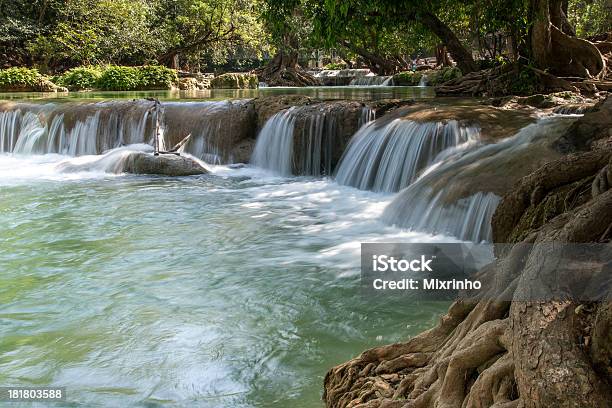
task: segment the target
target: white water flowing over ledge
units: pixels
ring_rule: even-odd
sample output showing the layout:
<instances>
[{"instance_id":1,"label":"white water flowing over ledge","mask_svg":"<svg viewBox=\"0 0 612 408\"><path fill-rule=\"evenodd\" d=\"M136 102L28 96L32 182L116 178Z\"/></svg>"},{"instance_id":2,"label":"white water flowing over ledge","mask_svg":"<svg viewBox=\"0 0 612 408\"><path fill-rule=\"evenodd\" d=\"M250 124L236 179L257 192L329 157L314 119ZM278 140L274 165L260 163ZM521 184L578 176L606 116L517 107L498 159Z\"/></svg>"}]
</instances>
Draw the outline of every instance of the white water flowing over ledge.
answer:
<instances>
[{"instance_id":1,"label":"white water flowing over ledge","mask_svg":"<svg viewBox=\"0 0 612 408\"><path fill-rule=\"evenodd\" d=\"M265 169L271 170L281 175L288 176L292 175L293 159L293 137L295 121L295 116L293 115L294 107L283 111L279 112L268 119L259 134L251 159L251 163L256 166Z\"/></svg>"},{"instance_id":2,"label":"white water flowing over ledge","mask_svg":"<svg viewBox=\"0 0 612 408\"><path fill-rule=\"evenodd\" d=\"M367 106L352 107L335 109L329 109L324 104L293 107L276 113L268 119L257 137L256 144L250 161L253 165L276 173L283 176L300 175L320 177L321 176L330 176L348 141L354 131L375 119L375 110ZM345 132L348 127L350 132Z\"/></svg>"},{"instance_id":3,"label":"white water flowing over ledge","mask_svg":"<svg viewBox=\"0 0 612 408\"><path fill-rule=\"evenodd\" d=\"M366 76L354 78L349 84L349 86L388 86L391 76L366 75Z\"/></svg>"},{"instance_id":4,"label":"white water flowing over ledge","mask_svg":"<svg viewBox=\"0 0 612 408\"><path fill-rule=\"evenodd\" d=\"M382 219L385 223L405 229L453 236L463 240L478 242L492 240L491 220L503 193L513 184L528 167L530 160L532 165L546 152L551 141L572 123L565 118L550 118L543 119L520 130L518 134L494 144L463 146L443 152L436 163L426 170L421 177L394 197L383 213ZM504 172L513 172L515 179L509 179Z\"/></svg>"},{"instance_id":5,"label":"white water flowing over ledge","mask_svg":"<svg viewBox=\"0 0 612 408\"><path fill-rule=\"evenodd\" d=\"M115 148L132 144L152 143L153 127L152 101L109 101L94 103L50 103L41 105L28 103L5 104L0 111L0 153L14 153L27 155L53 153L72 156L95 155ZM188 134L193 135L184 150L210 163L232 162L231 147L237 139L245 138L248 126L241 126L241 108L244 101L209 101L205 102L162 102L162 145L172 146ZM228 115L235 119L228 125Z\"/></svg>"},{"instance_id":6,"label":"white water flowing over ledge","mask_svg":"<svg viewBox=\"0 0 612 408\"><path fill-rule=\"evenodd\" d=\"M335 176L337 183L378 192L395 192L411 184L423 169L435 162L437 156L446 149L468 142L476 142L479 137L479 128L460 126L457 121L420 123L406 120L396 119L386 124L382 125L374 121L361 128L352 139L341 160Z\"/></svg>"}]
</instances>

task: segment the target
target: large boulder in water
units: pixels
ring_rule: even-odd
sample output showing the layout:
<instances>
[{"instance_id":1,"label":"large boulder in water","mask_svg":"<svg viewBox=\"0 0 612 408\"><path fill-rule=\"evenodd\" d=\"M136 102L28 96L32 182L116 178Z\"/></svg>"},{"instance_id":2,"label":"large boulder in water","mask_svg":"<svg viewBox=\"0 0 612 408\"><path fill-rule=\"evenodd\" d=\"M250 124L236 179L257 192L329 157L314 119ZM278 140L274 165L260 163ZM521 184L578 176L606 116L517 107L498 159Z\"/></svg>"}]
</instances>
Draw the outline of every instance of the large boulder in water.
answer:
<instances>
[{"instance_id":1,"label":"large boulder in water","mask_svg":"<svg viewBox=\"0 0 612 408\"><path fill-rule=\"evenodd\" d=\"M209 173L199 162L190 157L171 154L161 154L157 156L146 152L133 152L124 159L123 166L123 172L138 174L165 175L168 176L184 176L204 174Z\"/></svg>"},{"instance_id":2,"label":"large boulder in water","mask_svg":"<svg viewBox=\"0 0 612 408\"><path fill-rule=\"evenodd\" d=\"M132 145L114 149L100 156L86 156L73 158L59 163L56 168L59 172L66 173L88 172L123 173L144 174L174 176L188 176L208 173L207 169L198 161L190 156L169 154L154 155L152 147L147 145Z\"/></svg>"}]
</instances>

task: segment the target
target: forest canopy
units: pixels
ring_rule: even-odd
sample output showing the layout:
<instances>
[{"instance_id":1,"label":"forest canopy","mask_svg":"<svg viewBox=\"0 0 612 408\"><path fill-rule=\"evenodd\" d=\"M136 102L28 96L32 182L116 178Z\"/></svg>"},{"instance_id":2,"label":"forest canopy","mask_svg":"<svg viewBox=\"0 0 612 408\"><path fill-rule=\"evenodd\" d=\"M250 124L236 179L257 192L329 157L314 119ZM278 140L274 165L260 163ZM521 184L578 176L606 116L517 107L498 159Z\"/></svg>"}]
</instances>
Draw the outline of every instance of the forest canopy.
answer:
<instances>
[{"instance_id":1,"label":"forest canopy","mask_svg":"<svg viewBox=\"0 0 612 408\"><path fill-rule=\"evenodd\" d=\"M325 56L348 67L359 66L367 67L380 74L390 74L409 69L416 58L436 55L440 64L448 64L452 60L465 72L521 58L527 64L541 65L552 53L539 49L535 41L546 41L547 33L537 29L538 22L546 18L565 35L587 39L606 33L612 25L612 7L608 0L471 0L463 1L441 0L426 2L413 0L136 0L0 0L0 69L12 66L34 66L43 72L62 71L76 66L106 64L129 65L158 64L195 71L228 70L248 70L263 65L279 55L286 55L275 63L289 65ZM542 15L544 2L547 15Z\"/></svg>"}]
</instances>

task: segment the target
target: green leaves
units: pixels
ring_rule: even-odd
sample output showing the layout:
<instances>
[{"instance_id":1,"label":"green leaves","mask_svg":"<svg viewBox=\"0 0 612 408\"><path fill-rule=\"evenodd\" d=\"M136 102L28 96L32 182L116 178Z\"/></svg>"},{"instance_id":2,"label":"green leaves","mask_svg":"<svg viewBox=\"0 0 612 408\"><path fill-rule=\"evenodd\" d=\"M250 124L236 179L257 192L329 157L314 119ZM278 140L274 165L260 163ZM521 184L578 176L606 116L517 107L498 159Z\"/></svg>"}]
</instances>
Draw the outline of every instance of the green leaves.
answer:
<instances>
[{"instance_id":1,"label":"green leaves","mask_svg":"<svg viewBox=\"0 0 612 408\"><path fill-rule=\"evenodd\" d=\"M41 77L41 75L36 69L20 68L10 68L8 69L0 70L0 88L32 87L36 85Z\"/></svg>"},{"instance_id":2,"label":"green leaves","mask_svg":"<svg viewBox=\"0 0 612 408\"><path fill-rule=\"evenodd\" d=\"M66 87L70 90L84 90L97 88L99 79L102 75L102 68L98 67L77 67L79 68L74 68L66 72L60 76L57 82L58 84Z\"/></svg>"},{"instance_id":3,"label":"green leaves","mask_svg":"<svg viewBox=\"0 0 612 408\"><path fill-rule=\"evenodd\" d=\"M159 89L168 89L179 80L175 71L162 66L147 66L137 67L115 66L110 66L105 68L97 82L97 87L103 90L125 91L130 90Z\"/></svg>"}]
</instances>

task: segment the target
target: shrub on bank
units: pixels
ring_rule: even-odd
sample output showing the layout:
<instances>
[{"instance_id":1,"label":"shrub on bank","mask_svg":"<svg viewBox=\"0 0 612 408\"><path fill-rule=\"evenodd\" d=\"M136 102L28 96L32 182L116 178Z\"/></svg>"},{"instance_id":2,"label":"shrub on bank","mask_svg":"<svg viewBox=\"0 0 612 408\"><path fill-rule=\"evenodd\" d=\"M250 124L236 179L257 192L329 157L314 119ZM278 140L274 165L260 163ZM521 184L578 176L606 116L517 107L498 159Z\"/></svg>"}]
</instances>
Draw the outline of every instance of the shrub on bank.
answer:
<instances>
[{"instance_id":1,"label":"shrub on bank","mask_svg":"<svg viewBox=\"0 0 612 408\"><path fill-rule=\"evenodd\" d=\"M396 86L417 86L419 83L423 74L419 71L414 72L412 71L407 71L405 72L401 72L393 76L392 83Z\"/></svg>"},{"instance_id":2,"label":"shrub on bank","mask_svg":"<svg viewBox=\"0 0 612 408\"><path fill-rule=\"evenodd\" d=\"M125 66L110 66L105 68L98 81L98 88L103 90L120 91L136 90L140 84L140 77L137 68Z\"/></svg>"},{"instance_id":3,"label":"shrub on bank","mask_svg":"<svg viewBox=\"0 0 612 408\"><path fill-rule=\"evenodd\" d=\"M104 90L121 91L140 90L163 89L169 89L178 82L177 71L161 66L144 66L138 67L116 66L108 66L102 72L97 82L97 88Z\"/></svg>"},{"instance_id":4,"label":"shrub on bank","mask_svg":"<svg viewBox=\"0 0 612 408\"><path fill-rule=\"evenodd\" d=\"M57 83L71 90L87 90L96 88L102 75L102 70L98 67L77 67L67 71L58 78Z\"/></svg>"},{"instance_id":5,"label":"shrub on bank","mask_svg":"<svg viewBox=\"0 0 612 408\"><path fill-rule=\"evenodd\" d=\"M170 89L173 85L178 83L178 76L176 71L163 66L143 66L137 68L140 76L140 89Z\"/></svg>"},{"instance_id":6,"label":"shrub on bank","mask_svg":"<svg viewBox=\"0 0 612 408\"><path fill-rule=\"evenodd\" d=\"M46 77L42 75L35 69L20 67L7 68L9 69L0 70L0 91L11 92L33 91L36 92L46 92L65 91L65 89L61 88L56 85Z\"/></svg>"},{"instance_id":7,"label":"shrub on bank","mask_svg":"<svg viewBox=\"0 0 612 408\"><path fill-rule=\"evenodd\" d=\"M22 88L26 90L26 88L33 88L37 86L39 80L42 76L36 69L32 69L20 67L15 67L2 70L0 70L0 89L5 90L18 90Z\"/></svg>"}]
</instances>

